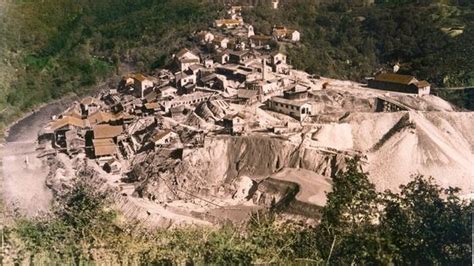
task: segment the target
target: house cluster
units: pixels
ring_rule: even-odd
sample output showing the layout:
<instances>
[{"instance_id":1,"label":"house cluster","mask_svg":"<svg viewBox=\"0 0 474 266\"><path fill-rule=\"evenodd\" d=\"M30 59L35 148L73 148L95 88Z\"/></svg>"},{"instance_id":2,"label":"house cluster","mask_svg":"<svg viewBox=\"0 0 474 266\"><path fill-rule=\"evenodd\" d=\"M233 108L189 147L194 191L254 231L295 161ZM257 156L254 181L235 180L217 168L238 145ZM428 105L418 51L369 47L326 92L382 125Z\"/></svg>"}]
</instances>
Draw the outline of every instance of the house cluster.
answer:
<instances>
[{"instance_id":1,"label":"house cluster","mask_svg":"<svg viewBox=\"0 0 474 266\"><path fill-rule=\"evenodd\" d=\"M261 34L256 34L253 26L244 22L241 13L244 7L240 6L231 6L228 10L227 17L215 20L212 28L199 32L195 36L197 41L203 45L207 45L207 48L211 50L228 49L244 50L247 48L260 48L264 47L269 49L272 44L279 42L288 42L297 43L301 40L300 32L294 29L289 29L284 26L274 26L271 35Z\"/></svg>"},{"instance_id":2,"label":"house cluster","mask_svg":"<svg viewBox=\"0 0 474 266\"><path fill-rule=\"evenodd\" d=\"M149 96L150 93L144 93L142 89L150 89L147 85L148 79L143 79L141 75L133 75L133 86L126 87L131 93L120 93L116 90L101 94L98 98L88 97L76 103L65 112L57 117L53 117L52 121L40 132L38 139L40 143L49 143L57 151L71 155L83 154L90 158L96 159L101 166L107 165L111 169L119 169L118 162L124 159L131 159L141 151L166 147L175 149L181 145L179 136L168 126L164 126L158 116L147 115L155 112L149 105L155 102L147 102L146 98L142 99L143 95ZM134 92L141 95L135 97Z\"/></svg>"},{"instance_id":3,"label":"house cluster","mask_svg":"<svg viewBox=\"0 0 474 266\"><path fill-rule=\"evenodd\" d=\"M300 32L296 30L292 29L288 29L287 27L283 26L274 26L272 32L272 36L277 40L281 41L298 42L300 41Z\"/></svg>"},{"instance_id":4,"label":"house cluster","mask_svg":"<svg viewBox=\"0 0 474 266\"><path fill-rule=\"evenodd\" d=\"M275 112L292 117L301 123L307 121L313 114L311 91L320 89L312 76L300 71L293 70L287 59L287 55L277 49L270 49L269 42L277 40L299 42L299 32L282 27L275 27L273 36L255 34L252 25L245 23L241 15L242 6L231 6L226 17L215 21L213 27L194 34L195 48L183 48L173 55L173 63L171 69L163 69L149 75L138 73L132 73L123 77L117 88L102 93L97 97L88 97L76 103L59 117L55 117L44 129L39 136L39 142L51 143L55 150L71 155L82 153L114 171L120 168L120 162L131 160L140 153L150 150L162 149L177 150L202 144L204 134L208 133L197 121L201 119L214 122L222 134L242 134L247 128L246 114L228 107L232 103L242 107L249 106L263 107ZM415 89L429 91L429 85L412 78L389 75L380 75L368 83L375 87L394 86L402 90ZM198 110L201 115L199 119L195 114Z\"/></svg>"}]
</instances>

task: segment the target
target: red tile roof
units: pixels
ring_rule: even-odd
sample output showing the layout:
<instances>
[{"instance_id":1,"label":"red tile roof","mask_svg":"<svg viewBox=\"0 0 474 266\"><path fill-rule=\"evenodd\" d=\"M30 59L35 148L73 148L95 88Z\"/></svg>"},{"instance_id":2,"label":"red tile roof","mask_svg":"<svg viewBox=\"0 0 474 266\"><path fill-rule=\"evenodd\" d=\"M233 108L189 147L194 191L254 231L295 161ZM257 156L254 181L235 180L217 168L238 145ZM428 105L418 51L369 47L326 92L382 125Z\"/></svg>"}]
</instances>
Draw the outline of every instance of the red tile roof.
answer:
<instances>
[{"instance_id":1,"label":"red tile roof","mask_svg":"<svg viewBox=\"0 0 474 266\"><path fill-rule=\"evenodd\" d=\"M108 138L106 139L95 139L93 140L94 152L96 157L100 156L113 155L117 153L116 145L114 143L112 139Z\"/></svg>"},{"instance_id":2,"label":"red tile roof","mask_svg":"<svg viewBox=\"0 0 474 266\"><path fill-rule=\"evenodd\" d=\"M63 118L55 120L50 123L50 127L52 130L56 130L68 125L77 127L81 128L85 128L86 126L86 124L84 120L74 117L68 116L64 116Z\"/></svg>"},{"instance_id":3,"label":"red tile roof","mask_svg":"<svg viewBox=\"0 0 474 266\"><path fill-rule=\"evenodd\" d=\"M119 135L123 132L123 130L122 126L99 125L98 125L97 125L93 127L94 139L102 139L111 138L115 137Z\"/></svg>"}]
</instances>

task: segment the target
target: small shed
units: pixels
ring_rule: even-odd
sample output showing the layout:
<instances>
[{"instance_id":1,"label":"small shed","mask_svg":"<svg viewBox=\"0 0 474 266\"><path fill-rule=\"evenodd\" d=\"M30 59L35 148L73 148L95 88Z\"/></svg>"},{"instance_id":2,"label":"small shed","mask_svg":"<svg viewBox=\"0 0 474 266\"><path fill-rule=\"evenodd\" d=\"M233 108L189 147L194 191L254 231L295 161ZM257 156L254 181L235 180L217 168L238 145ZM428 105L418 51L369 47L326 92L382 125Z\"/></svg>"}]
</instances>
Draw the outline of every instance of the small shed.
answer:
<instances>
[{"instance_id":1,"label":"small shed","mask_svg":"<svg viewBox=\"0 0 474 266\"><path fill-rule=\"evenodd\" d=\"M178 136L176 133L170 130L164 130L154 134L151 139L155 146L156 147L161 147L165 145L167 145L171 143L174 138L175 140Z\"/></svg>"},{"instance_id":2,"label":"small shed","mask_svg":"<svg viewBox=\"0 0 474 266\"><path fill-rule=\"evenodd\" d=\"M223 118L223 123L224 127L229 134L241 134L244 130L246 122L245 120L246 116L241 113L237 113L229 115L228 115Z\"/></svg>"}]
</instances>

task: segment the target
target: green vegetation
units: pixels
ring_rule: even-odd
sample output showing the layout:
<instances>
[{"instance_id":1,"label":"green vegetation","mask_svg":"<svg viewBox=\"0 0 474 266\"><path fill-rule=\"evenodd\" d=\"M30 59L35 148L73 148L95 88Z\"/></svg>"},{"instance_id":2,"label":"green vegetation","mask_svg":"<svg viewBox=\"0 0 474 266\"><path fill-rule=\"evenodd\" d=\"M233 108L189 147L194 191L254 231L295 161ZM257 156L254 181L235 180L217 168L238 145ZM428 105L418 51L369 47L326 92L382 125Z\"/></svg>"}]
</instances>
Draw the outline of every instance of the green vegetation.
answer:
<instances>
[{"instance_id":1,"label":"green vegetation","mask_svg":"<svg viewBox=\"0 0 474 266\"><path fill-rule=\"evenodd\" d=\"M437 90L436 92L438 96L444 99L446 99L455 105L460 107L464 107L465 109L473 111L474 109L474 85L473 87L467 88L460 90Z\"/></svg>"},{"instance_id":2,"label":"green vegetation","mask_svg":"<svg viewBox=\"0 0 474 266\"><path fill-rule=\"evenodd\" d=\"M84 94L105 81L130 70L146 71L165 65L176 50L190 44L189 34L196 30L206 28L214 18L222 15L222 6L203 0L164 0L112 1L108 0L86 1L47 0L43 1L22 0L2 2L0 16L2 24L0 28L1 43L0 54L0 128L22 113L42 103L57 99L69 93ZM409 1L379 1L374 5L367 5L366 1L328 1L294 0L285 2L279 10L273 10L266 6L260 6L245 13L246 20L255 25L258 32L270 33L273 24L282 24L301 30L303 43L287 51L293 64L297 67L313 73L332 77L359 80L381 68L400 62L404 73L410 73L443 87L474 85L474 9L471 1L439 0ZM466 104L466 95L453 93L440 93L459 104Z\"/></svg>"},{"instance_id":3,"label":"green vegetation","mask_svg":"<svg viewBox=\"0 0 474 266\"><path fill-rule=\"evenodd\" d=\"M163 66L168 60L172 53L189 43L188 37L195 30L207 27L218 14L222 7L198 0L128 0L119 2L106 0L94 1L81 0L77 1L55 0L36 1L26 0L2 2L2 10L0 14L3 24L0 29L4 44L1 48L2 61L0 65L2 72L0 87L0 128L17 116L37 105L54 99L58 99L69 93L84 94L115 74L121 74L132 69L144 71Z\"/></svg>"},{"instance_id":4,"label":"green vegetation","mask_svg":"<svg viewBox=\"0 0 474 266\"><path fill-rule=\"evenodd\" d=\"M306 227L294 222L280 222L274 213L258 213L243 227L227 226L219 229L189 228L150 231L132 223L124 222L118 214L108 208L109 202L105 194L97 192L81 180L66 194L51 216L32 220L19 220L14 226L5 229L7 242L16 253L15 260L28 259L39 264L94 262L123 263L127 262L150 263L194 262L200 264L286 263L301 260L314 263L351 264L466 264L470 263L471 247L470 211L474 205L459 200L457 188L441 189L429 178L417 176L397 194L390 192L378 193L355 162L351 162L347 171L334 179L334 192L330 193L320 224L315 227ZM0 58L0 128L22 113L37 105L71 93L83 94L109 78L132 69L146 71L168 64L171 54L181 47L190 45L189 33L205 27L222 12L222 7L198 0L130 0L118 1L104 0L88 1L47 0L41 1L24 0L0 2L1 37ZM303 43L287 50L292 64L307 71L332 77L359 80L381 68L400 62L404 73L410 73L441 86L474 86L474 14L472 1L384 1L372 6L350 6L350 1L319 5L310 0L294 0L276 11L264 6L245 12L245 18L261 32L270 33L273 24L282 24L301 30ZM466 102L466 96L453 95L460 104Z\"/></svg>"},{"instance_id":5,"label":"green vegetation","mask_svg":"<svg viewBox=\"0 0 474 266\"><path fill-rule=\"evenodd\" d=\"M401 64L400 73L414 75L421 79L426 79L440 87L474 86L474 6L471 1L380 1L374 5L365 6L357 1L338 1L334 4L323 4L310 0L289 1L277 11L267 6L260 6L244 13L245 20L253 24L257 32L270 34L273 25L282 25L299 30L302 35L302 44L288 49L284 44L281 49L286 50L293 65L297 68L325 76L355 80L361 80L381 69L390 69L397 62ZM450 99L457 96L445 93L441 95ZM458 35L452 33L461 31ZM456 102L462 104L462 100Z\"/></svg>"},{"instance_id":6,"label":"green vegetation","mask_svg":"<svg viewBox=\"0 0 474 266\"><path fill-rule=\"evenodd\" d=\"M96 262L118 264L116 263L164 264L179 263L214 264L224 265L233 264L267 263L285 264L303 261L315 264L329 263L339 265L356 264L413 264L417 265L434 264L470 264L471 249L470 211L474 204L461 201L456 195L460 191L451 188L444 190L433 183L433 179L417 176L397 194L391 192L377 193L355 160L350 162L347 171L334 178L334 191L328 194L328 204L323 210L321 223L315 227L303 226L296 222L280 222L273 213L256 213L244 226L225 226L219 229L203 228L162 229L153 231L141 228L137 224L125 222L107 207L108 203L106 195L96 192L83 181L79 181L63 198L60 205L56 207L53 216L36 220L19 220L15 227L7 229L6 241L18 253L17 260L28 259L38 264Z\"/></svg>"}]
</instances>

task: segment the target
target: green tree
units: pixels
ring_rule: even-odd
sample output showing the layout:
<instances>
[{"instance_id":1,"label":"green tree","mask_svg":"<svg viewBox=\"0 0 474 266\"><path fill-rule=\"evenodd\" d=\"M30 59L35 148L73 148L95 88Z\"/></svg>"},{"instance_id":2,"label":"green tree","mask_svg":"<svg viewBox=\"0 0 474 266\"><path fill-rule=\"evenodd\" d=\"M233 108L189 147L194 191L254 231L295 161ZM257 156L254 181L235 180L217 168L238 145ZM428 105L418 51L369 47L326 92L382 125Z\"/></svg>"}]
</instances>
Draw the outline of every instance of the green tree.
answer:
<instances>
[{"instance_id":1,"label":"green tree","mask_svg":"<svg viewBox=\"0 0 474 266\"><path fill-rule=\"evenodd\" d=\"M395 261L401 264L419 265L434 264L449 265L447 264L468 265L471 261L471 211L474 204L463 201L457 196L459 189L453 188L443 189L436 185L432 177L428 178L418 175L408 184L400 187L402 193L396 194L389 192L385 192L385 206L381 221L381 229L396 248Z\"/></svg>"},{"instance_id":2,"label":"green tree","mask_svg":"<svg viewBox=\"0 0 474 266\"><path fill-rule=\"evenodd\" d=\"M348 161L347 169L333 178L333 191L328 194L327 205L323 208L321 223L317 228L317 232L315 240L322 255L327 261L327 263L342 264L361 263L387 263L390 259L386 251L387 241L381 238L377 223L379 217L380 199L379 194L375 191L375 187L369 180L367 174L363 172L359 164L358 158Z\"/></svg>"}]
</instances>

